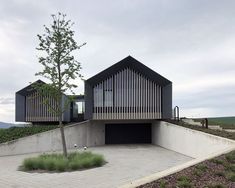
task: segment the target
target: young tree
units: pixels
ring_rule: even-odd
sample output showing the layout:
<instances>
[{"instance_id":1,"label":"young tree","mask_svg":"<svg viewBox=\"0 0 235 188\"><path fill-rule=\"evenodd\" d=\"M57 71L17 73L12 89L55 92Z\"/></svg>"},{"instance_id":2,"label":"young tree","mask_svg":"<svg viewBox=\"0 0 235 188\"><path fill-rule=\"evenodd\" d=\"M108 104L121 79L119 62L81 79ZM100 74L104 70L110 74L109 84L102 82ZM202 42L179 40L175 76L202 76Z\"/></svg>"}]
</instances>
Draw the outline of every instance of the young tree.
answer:
<instances>
[{"instance_id":1,"label":"young tree","mask_svg":"<svg viewBox=\"0 0 235 188\"><path fill-rule=\"evenodd\" d=\"M66 15L61 13L56 14L58 15L52 15L53 23L48 27L44 25L45 33L41 35L37 35L39 40L39 45L36 49L40 52L39 59L39 63L43 66L43 70L35 74L37 76L41 76L49 80L51 82L48 84L41 84L35 86L36 90L42 95L44 96L44 102L48 107L50 112L56 114L59 121L59 125L61 134L62 143L64 156L67 157L67 150L65 137L64 132L63 118L63 114L68 107L69 101L63 102L63 96L65 92L69 90L73 93L73 88L78 86L74 84L71 84L71 80L73 80L78 77L82 77L80 73L81 66L79 62L75 60L75 58L72 53L72 52L81 48L85 43L79 46L74 39L74 31L71 29L74 23L70 20L66 20ZM55 100L57 105L54 107L50 106L48 95Z\"/></svg>"}]
</instances>

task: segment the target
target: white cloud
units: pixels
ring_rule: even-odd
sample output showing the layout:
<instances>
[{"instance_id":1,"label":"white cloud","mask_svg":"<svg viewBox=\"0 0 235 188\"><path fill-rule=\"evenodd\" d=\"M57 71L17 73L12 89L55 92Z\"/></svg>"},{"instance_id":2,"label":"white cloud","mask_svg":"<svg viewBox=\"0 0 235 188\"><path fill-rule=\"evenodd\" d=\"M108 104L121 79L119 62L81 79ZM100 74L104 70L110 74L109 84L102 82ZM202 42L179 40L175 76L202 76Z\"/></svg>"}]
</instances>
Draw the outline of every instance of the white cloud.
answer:
<instances>
[{"instance_id":1,"label":"white cloud","mask_svg":"<svg viewBox=\"0 0 235 188\"><path fill-rule=\"evenodd\" d=\"M14 98L6 97L4 98L0 98L0 105L13 104L14 104L15 100L14 102Z\"/></svg>"},{"instance_id":2,"label":"white cloud","mask_svg":"<svg viewBox=\"0 0 235 188\"><path fill-rule=\"evenodd\" d=\"M15 118L14 119L15 113L14 108L14 104L6 105L1 105L0 103L0 120L3 122L9 122L13 123Z\"/></svg>"},{"instance_id":3,"label":"white cloud","mask_svg":"<svg viewBox=\"0 0 235 188\"><path fill-rule=\"evenodd\" d=\"M37 1L24 0L22 1L1 1L0 6L0 93L0 98L5 97L14 98L14 93L24 87L30 82L39 79L33 75L41 69L37 62L35 47L38 43L36 35L43 32L43 24L49 25L50 21L50 14L60 11L65 12L75 23L76 38L79 43L88 42L77 54L77 58L82 64L82 73L86 79L125 57L131 55L159 73L173 81L174 93L174 104L178 104L186 114L198 115L199 111L204 116L230 115L234 112L231 106L235 106L235 101L230 98L234 94L235 46L235 27L234 23L235 15L234 9L235 1L210 1L206 2L201 0L195 1L182 0L178 1L144 1L140 0L130 1L123 0L115 1L102 0L98 1L71 1L55 0L49 1L45 0ZM1 105L0 121L8 117L9 121L14 121L14 106ZM83 84L76 80L80 87L76 89L76 93L82 93ZM229 93L219 92L226 89ZM215 102L222 97L223 101ZM215 96L207 94L219 93Z\"/></svg>"}]
</instances>

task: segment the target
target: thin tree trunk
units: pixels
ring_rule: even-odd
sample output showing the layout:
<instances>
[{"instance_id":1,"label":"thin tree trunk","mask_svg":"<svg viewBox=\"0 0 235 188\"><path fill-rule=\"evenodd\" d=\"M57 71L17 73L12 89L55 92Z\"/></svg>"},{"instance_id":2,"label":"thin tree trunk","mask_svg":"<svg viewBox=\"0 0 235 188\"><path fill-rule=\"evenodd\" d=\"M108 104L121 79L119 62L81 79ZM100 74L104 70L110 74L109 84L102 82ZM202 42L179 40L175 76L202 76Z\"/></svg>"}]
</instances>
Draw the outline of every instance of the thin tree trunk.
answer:
<instances>
[{"instance_id":1,"label":"thin tree trunk","mask_svg":"<svg viewBox=\"0 0 235 188\"><path fill-rule=\"evenodd\" d=\"M61 135L63 150L63 154L67 159L67 150L65 137L64 130L64 126L61 120L60 119L59 124Z\"/></svg>"},{"instance_id":2,"label":"thin tree trunk","mask_svg":"<svg viewBox=\"0 0 235 188\"><path fill-rule=\"evenodd\" d=\"M68 158L67 157L67 150L65 137L64 130L64 126L62 120L63 115L62 108L63 110L62 98L62 94L60 94L59 99L60 97L59 103L60 101L59 112L60 110L59 117L59 124L61 135L62 144L63 148L63 153L64 157Z\"/></svg>"}]
</instances>

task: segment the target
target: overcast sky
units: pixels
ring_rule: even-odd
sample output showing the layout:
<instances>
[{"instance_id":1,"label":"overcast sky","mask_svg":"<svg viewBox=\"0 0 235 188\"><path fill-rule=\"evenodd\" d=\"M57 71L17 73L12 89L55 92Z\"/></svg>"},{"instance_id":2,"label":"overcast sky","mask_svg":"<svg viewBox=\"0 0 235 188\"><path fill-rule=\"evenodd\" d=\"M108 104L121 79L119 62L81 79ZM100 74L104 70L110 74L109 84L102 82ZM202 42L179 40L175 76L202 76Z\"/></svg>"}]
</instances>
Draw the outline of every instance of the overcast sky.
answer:
<instances>
[{"instance_id":1,"label":"overcast sky","mask_svg":"<svg viewBox=\"0 0 235 188\"><path fill-rule=\"evenodd\" d=\"M73 0L42 0L38 1L26 0L8 0L0 2L0 121L14 122L14 115L15 92L40 78L33 75L42 69L38 62L36 49L38 42L36 35L43 33L43 25L49 25L51 21L50 15L59 11L67 14L69 19L75 22L74 29L76 33L76 39L78 43L88 42L85 46L76 53L77 60L81 62L83 68L81 72L86 79L129 55L135 58L173 82L173 106L178 105L181 111L181 115L190 117L229 116L235 115L235 0L145 0L120 0L116 1L104 0ZM83 93L83 85L81 81L77 80L79 86L75 93Z\"/></svg>"}]
</instances>

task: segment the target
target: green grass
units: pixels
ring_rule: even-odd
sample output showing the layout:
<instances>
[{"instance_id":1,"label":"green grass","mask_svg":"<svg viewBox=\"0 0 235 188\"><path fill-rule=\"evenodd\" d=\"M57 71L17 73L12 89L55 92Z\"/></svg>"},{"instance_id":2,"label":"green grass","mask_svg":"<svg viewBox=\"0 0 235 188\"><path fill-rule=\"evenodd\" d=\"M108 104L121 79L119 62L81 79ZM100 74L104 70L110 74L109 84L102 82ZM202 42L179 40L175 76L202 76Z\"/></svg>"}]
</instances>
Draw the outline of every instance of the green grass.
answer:
<instances>
[{"instance_id":1,"label":"green grass","mask_svg":"<svg viewBox=\"0 0 235 188\"><path fill-rule=\"evenodd\" d=\"M60 172L69 171L73 171L77 170L90 168L95 167L99 167L106 163L103 156L98 154L94 154L90 152L80 152L82 153L77 152L73 152L73 153L68 154L68 158L66 158L61 154L44 154L37 157L29 158L25 159L20 169L24 171L33 171L37 170L54 171Z\"/></svg>"},{"instance_id":2,"label":"green grass","mask_svg":"<svg viewBox=\"0 0 235 188\"><path fill-rule=\"evenodd\" d=\"M51 126L41 126L23 127L13 127L6 129L0 129L0 143L2 143L14 140L19 138L28 136L42 132L43 132L57 128L57 126L53 125L49 125Z\"/></svg>"},{"instance_id":3,"label":"green grass","mask_svg":"<svg viewBox=\"0 0 235 188\"><path fill-rule=\"evenodd\" d=\"M214 118L208 118L209 122L209 124L216 124L227 125L231 125L235 126L235 117L216 117Z\"/></svg>"}]
</instances>

